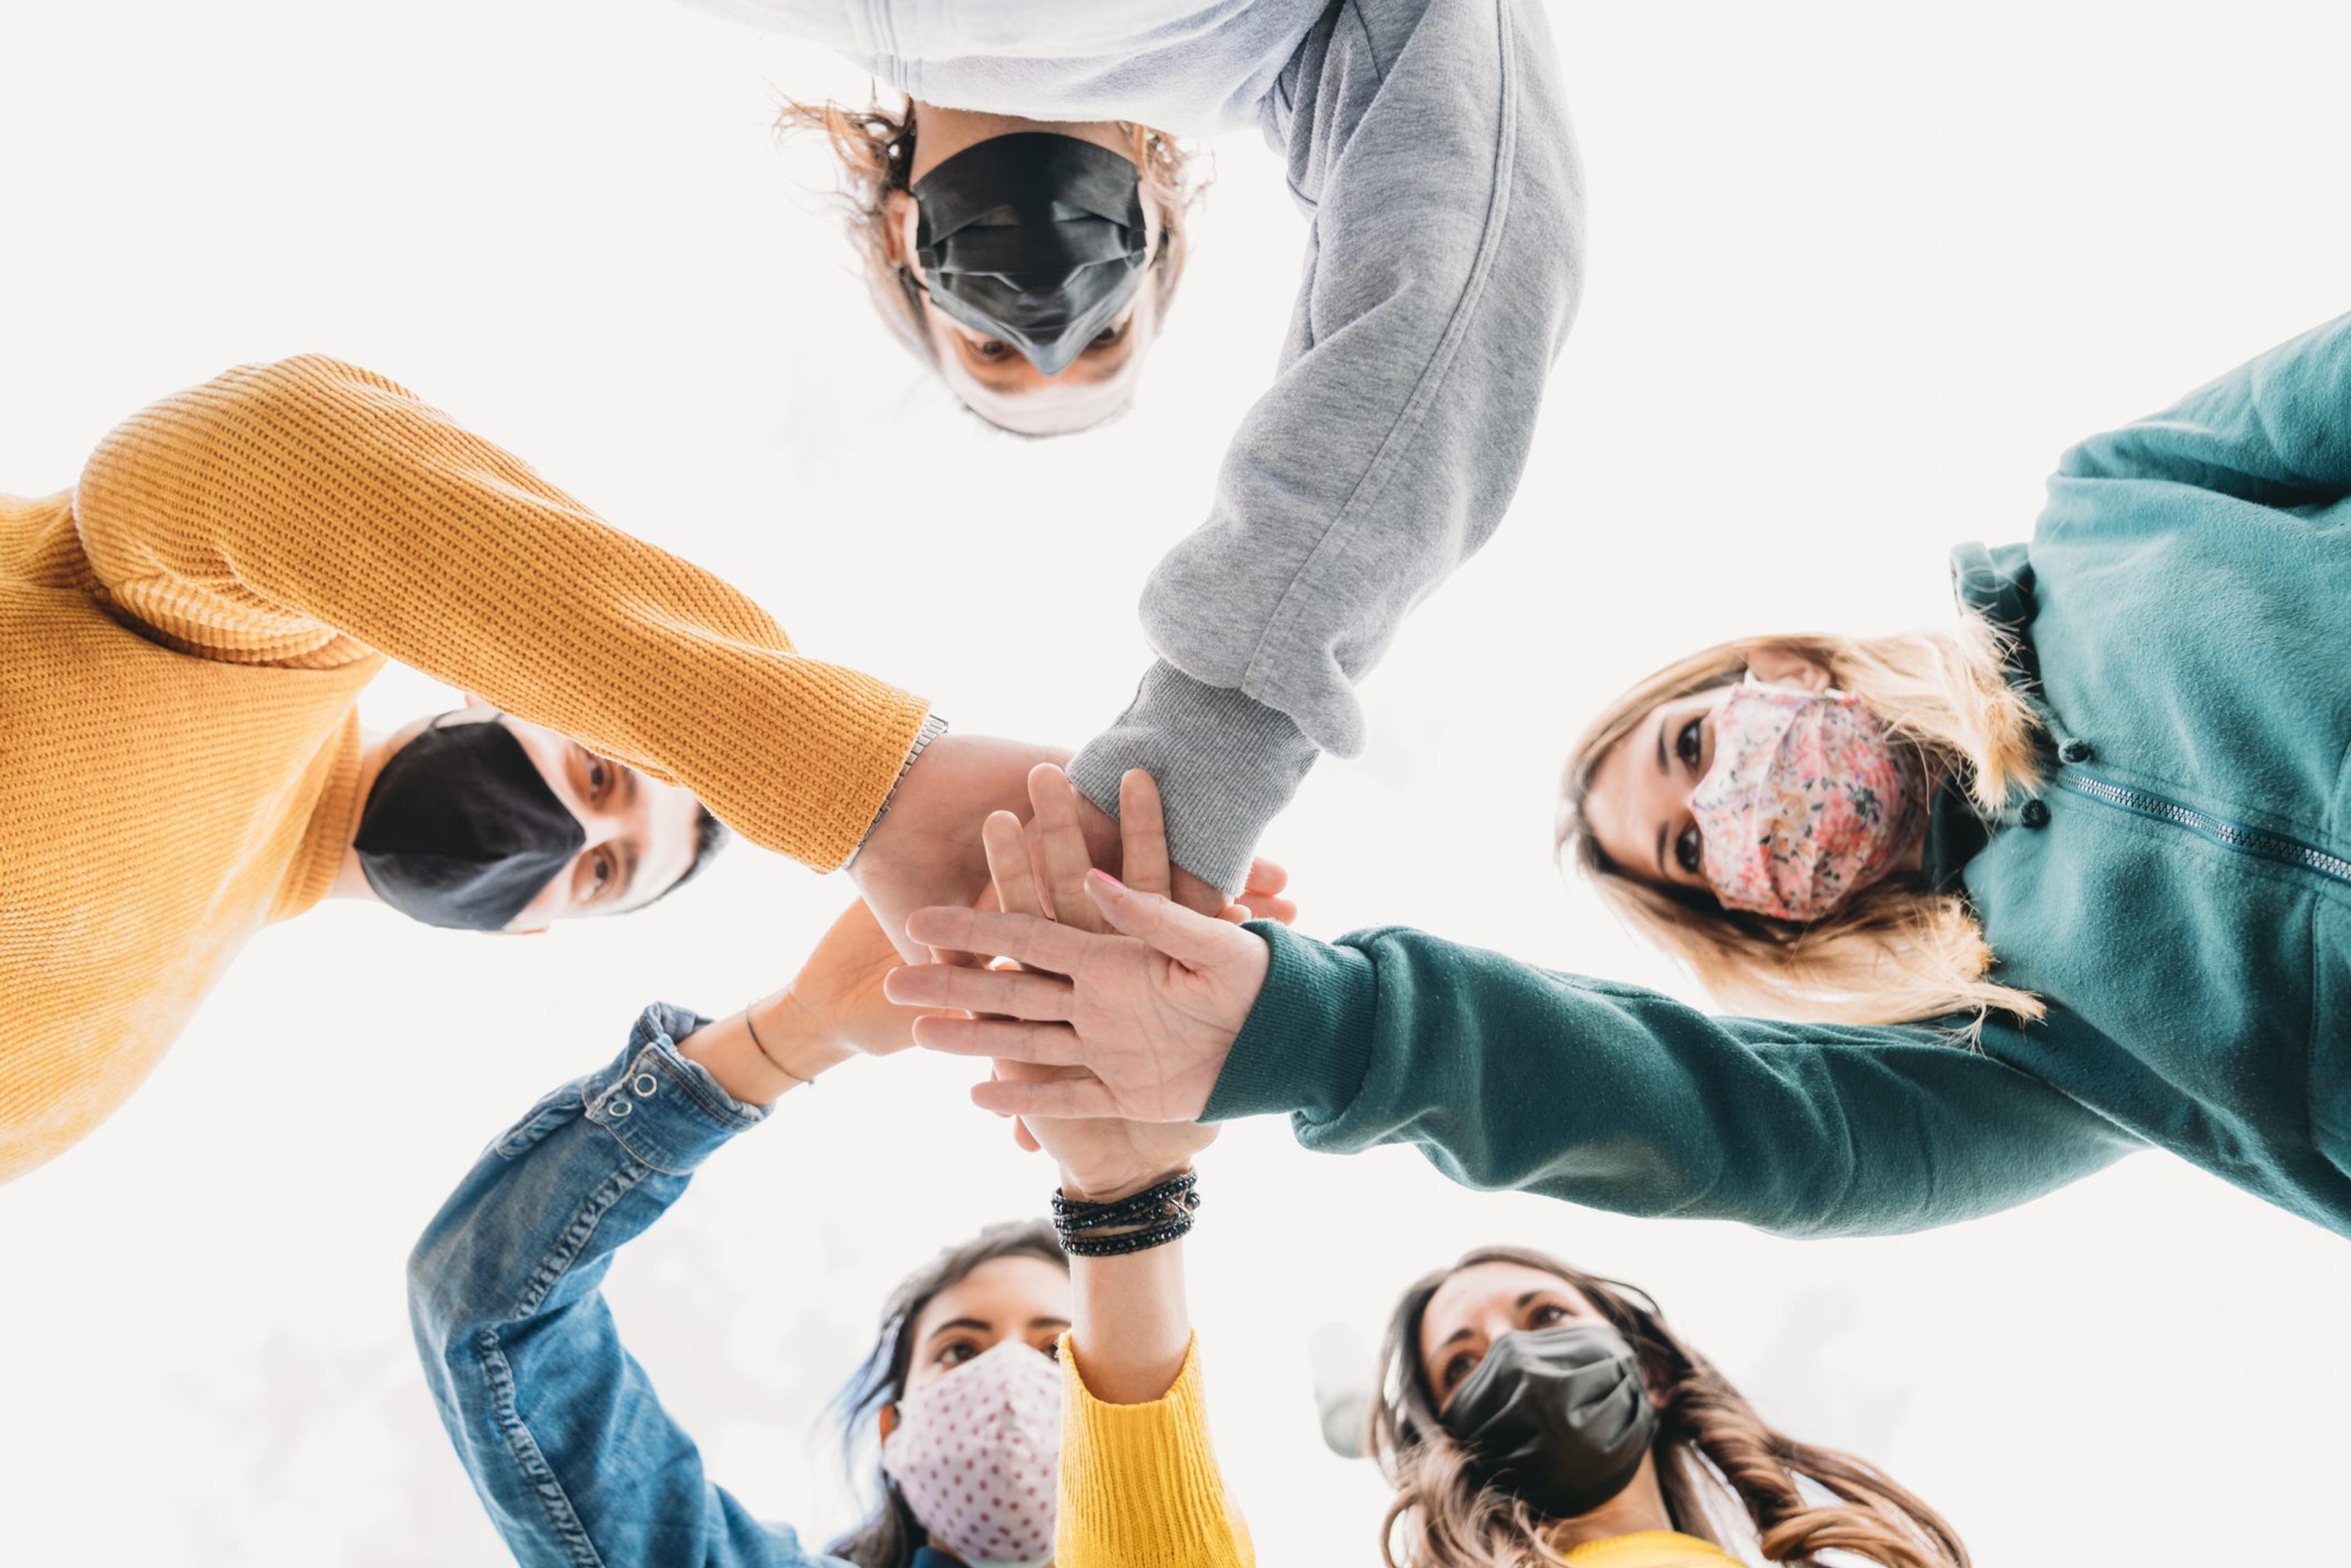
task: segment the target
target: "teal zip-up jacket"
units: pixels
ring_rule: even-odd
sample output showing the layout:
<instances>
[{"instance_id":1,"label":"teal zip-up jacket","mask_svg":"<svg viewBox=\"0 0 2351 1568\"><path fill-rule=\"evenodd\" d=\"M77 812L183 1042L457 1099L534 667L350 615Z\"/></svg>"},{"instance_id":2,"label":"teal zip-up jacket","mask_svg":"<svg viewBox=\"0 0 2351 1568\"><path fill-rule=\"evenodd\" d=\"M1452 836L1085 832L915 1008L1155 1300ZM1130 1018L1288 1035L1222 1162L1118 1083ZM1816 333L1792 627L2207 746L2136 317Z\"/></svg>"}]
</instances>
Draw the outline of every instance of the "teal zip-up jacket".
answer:
<instances>
[{"instance_id":1,"label":"teal zip-up jacket","mask_svg":"<svg viewBox=\"0 0 2351 1568\"><path fill-rule=\"evenodd\" d=\"M2004 1208L2155 1145L2325 1227L2351 1235L2351 315L2277 349L2155 415L2066 453L2031 545L1954 552L1962 600L2021 635L2018 673L2049 725L2047 777L1989 822L1948 792L1938 801L1928 874L1963 884L2009 982L2050 1003L2044 1025L1987 1024L1975 1051L1949 1024L1868 1028L1714 1018L1654 992L1541 969L1404 929L1374 929L1327 946L1258 923L1274 956L1266 986L1217 1082L1206 1119L1288 1112L1301 1143L1332 1152L1409 1142L1466 1186L1521 1188L1628 1213L1734 1218L1788 1234L1861 1234L1919 1229Z\"/></svg>"}]
</instances>

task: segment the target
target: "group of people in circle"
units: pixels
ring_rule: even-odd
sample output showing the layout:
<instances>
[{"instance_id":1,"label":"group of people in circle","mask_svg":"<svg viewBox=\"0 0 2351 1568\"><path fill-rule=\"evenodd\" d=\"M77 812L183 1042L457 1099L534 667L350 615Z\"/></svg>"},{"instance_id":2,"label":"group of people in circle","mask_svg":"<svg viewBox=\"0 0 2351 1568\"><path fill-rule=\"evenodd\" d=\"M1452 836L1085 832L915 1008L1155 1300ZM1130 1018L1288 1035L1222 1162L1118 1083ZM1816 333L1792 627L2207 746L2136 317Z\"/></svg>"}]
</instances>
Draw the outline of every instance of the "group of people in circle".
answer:
<instances>
[{"instance_id":1,"label":"group of people in circle","mask_svg":"<svg viewBox=\"0 0 2351 1568\"><path fill-rule=\"evenodd\" d=\"M1197 195L1183 139L1256 122L1281 158L1311 237L1280 369L1226 454L1212 514L1154 573L1142 609L1155 653L1129 708L1079 750L964 735L909 692L799 651L768 612L714 576L639 540L385 377L319 356L238 368L133 414L58 495L0 500L0 622L18 678L0 686L0 814L14 852L0 915L8 1071L0 1093L0 1179L55 1159L121 1104L253 934L340 895L449 928L512 933L663 900L736 837L855 881L860 894L787 986L723 1019L653 1005L606 1066L557 1087L492 1142L415 1245L408 1274L416 1344L443 1425L518 1562L947 1568L1251 1563L1249 1528L1216 1463L1181 1262L1205 1195L1195 1162L1226 1120L1280 1113L1309 1149L1414 1144L1448 1177L1640 1215L1733 1218L1793 1236L1907 1232L1989 1214L2157 1147L2337 1233L2351 1228L2351 317L2330 321L2063 455L2030 540L1953 550L1954 621L1903 635L1759 634L1693 653L1625 692L1571 746L1557 811L1560 858L1741 1017L1392 927L1312 941L1256 841L1322 754L1362 747L1355 686L1415 604L1501 524L1581 289L1582 184L1542 11L1531 0L1134 0L1078 16L1027 0L977 16L925 1L696 0L845 51L901 96L786 111L840 157L852 240L881 320L981 419L1028 436L1080 432L1124 407L1175 308ZM1364 1440L1395 1494L1372 1553L1396 1568L1674 1568L1839 1552L1890 1568L1965 1568L1955 1528L1871 1462L1774 1429L1643 1291L1533 1250L1489 1244L1433 1270L1395 1303ZM1050 1212L955 1244L900 1285L840 1404L846 1436L876 1467L869 1517L828 1546L756 1518L716 1482L622 1342L601 1288L616 1253L682 1197L701 1162L843 1061L918 1047L992 1062L973 1097L1061 1168ZM388 659L480 695L382 737L361 733L354 700Z\"/></svg>"}]
</instances>

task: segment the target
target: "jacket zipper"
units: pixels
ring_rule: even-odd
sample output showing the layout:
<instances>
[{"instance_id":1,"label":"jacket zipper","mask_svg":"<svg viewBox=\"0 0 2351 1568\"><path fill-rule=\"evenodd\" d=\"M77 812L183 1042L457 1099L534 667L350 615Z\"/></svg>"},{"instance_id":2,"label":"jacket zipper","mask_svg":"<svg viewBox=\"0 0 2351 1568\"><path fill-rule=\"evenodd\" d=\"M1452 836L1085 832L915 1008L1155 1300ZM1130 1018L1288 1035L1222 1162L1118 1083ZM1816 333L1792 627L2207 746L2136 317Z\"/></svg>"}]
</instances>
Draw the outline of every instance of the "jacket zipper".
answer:
<instances>
[{"instance_id":1,"label":"jacket zipper","mask_svg":"<svg viewBox=\"0 0 2351 1568\"><path fill-rule=\"evenodd\" d=\"M2147 791L2123 787L2079 771L2068 770L2059 773L2057 781L2067 789L2131 812L2181 827L2229 848L2261 858L2306 869L2338 881L2351 883L2351 860L2286 837L2218 818Z\"/></svg>"}]
</instances>

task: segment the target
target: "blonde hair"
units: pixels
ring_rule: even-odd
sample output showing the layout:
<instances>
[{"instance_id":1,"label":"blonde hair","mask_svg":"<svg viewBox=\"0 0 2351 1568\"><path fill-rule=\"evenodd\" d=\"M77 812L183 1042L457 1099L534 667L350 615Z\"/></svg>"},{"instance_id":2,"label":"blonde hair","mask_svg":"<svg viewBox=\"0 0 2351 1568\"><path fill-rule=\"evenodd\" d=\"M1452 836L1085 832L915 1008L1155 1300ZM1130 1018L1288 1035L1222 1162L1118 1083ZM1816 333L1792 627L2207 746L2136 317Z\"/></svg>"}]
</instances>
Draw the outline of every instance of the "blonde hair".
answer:
<instances>
[{"instance_id":1,"label":"blonde hair","mask_svg":"<svg viewBox=\"0 0 2351 1568\"><path fill-rule=\"evenodd\" d=\"M778 132L820 131L840 163L841 206L870 296L891 334L925 364L936 368L936 351L927 327L920 287L908 266L892 255L890 193L908 191L916 128L916 109L911 99L895 110L878 102L858 109L830 101L814 105L787 99L775 120ZM1170 308L1188 256L1187 218L1206 190L1207 178L1196 172L1196 157L1168 133L1139 126L1126 126L1144 198L1157 214L1161 231L1152 262L1152 280L1161 323Z\"/></svg>"},{"instance_id":2,"label":"blonde hair","mask_svg":"<svg viewBox=\"0 0 2351 1568\"><path fill-rule=\"evenodd\" d=\"M1396 1491L1382 1528L1381 1552L1387 1568L1555 1568L1567 1559L1551 1544L1549 1525L1515 1497L1479 1481L1470 1456L1441 1425L1418 1348L1423 1318L1434 1292L1454 1273L1482 1263L1510 1263L1553 1275L1575 1288L1635 1349L1660 1419L1650 1452L1673 1529L1719 1544L1709 1505L1735 1505L1771 1563L1812 1565L1823 1551L1843 1552L1886 1568L1970 1568L1970 1558L1955 1530L1930 1506L1869 1463L1848 1454L1799 1441L1767 1425L1734 1385L1672 1332L1654 1301L1634 1287L1573 1270L1542 1253L1515 1248L1486 1248L1422 1278L1405 1291L1392 1316L1381 1354L1382 1397L1372 1414L1371 1449Z\"/></svg>"},{"instance_id":3,"label":"blonde hair","mask_svg":"<svg viewBox=\"0 0 2351 1568\"><path fill-rule=\"evenodd\" d=\"M1660 705L1740 680L1756 653L1781 650L1827 668L1834 686L1859 698L1885 723L1893 739L1919 752L1930 784L1956 779L1985 810L1998 810L2011 789L2038 779L2037 717L2006 676L2009 643L1990 622L1970 614L1956 627L1873 638L1808 635L1746 638L1708 648L1659 670L1615 700L1578 739L1564 769L1555 846L1585 873L1619 915L1688 967L1711 993L1727 1003L1804 1019L1866 1024L1903 1023L1969 1014L1970 1034L1993 1012L2034 1021L2046 1012L2039 998L1990 978L1995 957L1966 902L1907 877L1889 877L1861 890L1832 915L1807 925L1724 907L1704 893L1664 887L1631 876L1611 861L1588 829L1585 801L1603 758Z\"/></svg>"}]
</instances>

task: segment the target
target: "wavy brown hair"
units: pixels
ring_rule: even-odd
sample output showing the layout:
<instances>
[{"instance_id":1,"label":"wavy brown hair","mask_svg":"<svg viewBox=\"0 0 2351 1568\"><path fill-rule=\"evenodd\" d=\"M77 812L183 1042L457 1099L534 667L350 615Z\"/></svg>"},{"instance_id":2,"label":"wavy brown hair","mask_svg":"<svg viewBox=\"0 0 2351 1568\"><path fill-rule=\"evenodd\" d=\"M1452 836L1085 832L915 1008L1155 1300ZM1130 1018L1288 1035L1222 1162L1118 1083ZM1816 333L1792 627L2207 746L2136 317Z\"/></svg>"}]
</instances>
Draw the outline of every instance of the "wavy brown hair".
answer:
<instances>
[{"instance_id":1,"label":"wavy brown hair","mask_svg":"<svg viewBox=\"0 0 2351 1568\"><path fill-rule=\"evenodd\" d=\"M1548 1524L1518 1499L1478 1481L1465 1451L1436 1418L1437 1403L1418 1353L1422 1321L1436 1290L1461 1270L1486 1263L1516 1264L1552 1275L1572 1286L1634 1346L1660 1416L1651 1455L1674 1529L1720 1544L1708 1503L1732 1503L1744 1513L1766 1558L1774 1563L1819 1568L1819 1553L1834 1550L1887 1568L1969 1568L1970 1559L1956 1531L1930 1506L1864 1459L1797 1440L1766 1424L1734 1385L1670 1330L1655 1301L1633 1286L1581 1272L1537 1250L1495 1246L1479 1249L1413 1283L1391 1317L1380 1358L1381 1397L1372 1413L1371 1450L1395 1490L1380 1543L1387 1568L1550 1568L1566 1560L1547 1540Z\"/></svg>"},{"instance_id":2,"label":"wavy brown hair","mask_svg":"<svg viewBox=\"0 0 2351 1568\"><path fill-rule=\"evenodd\" d=\"M935 350L926 325L920 283L892 253L889 193L908 191L917 125L916 107L909 100L895 110L877 101L859 109L830 101L813 104L787 99L775 120L779 133L820 133L839 162L841 204L870 296L890 333L926 365L936 368ZM1168 132L1129 125L1132 154L1140 171L1143 193L1160 221L1159 240L1150 265L1160 319L1163 326L1188 258L1188 217L1207 188L1197 157Z\"/></svg>"},{"instance_id":3,"label":"wavy brown hair","mask_svg":"<svg viewBox=\"0 0 2351 1568\"><path fill-rule=\"evenodd\" d=\"M1755 653L1769 649L1797 654L1829 670L1834 686L1863 700L1898 743L1917 750L1931 785L1955 779L1987 811L1999 809L2011 788L2037 779L2039 723L2030 705L2006 676L2009 643L1989 622L1970 614L1956 627L1873 638L1811 634L1746 638L1705 649L1660 669L1617 698L1579 737L1563 769L1555 844L1628 923L1685 964L1720 1000L1796 1019L1867 1024L1905 1023L1966 1015L1976 1028L1992 1012L2033 1021L2046 1012L2039 998L1991 978L1995 956L1964 899L1928 888L1917 876L1892 875L1860 890L1831 915L1807 924L1726 908L1705 892L1663 887L1628 874L1610 860L1586 825L1585 804L1601 760L1660 705L1740 681Z\"/></svg>"}]
</instances>

